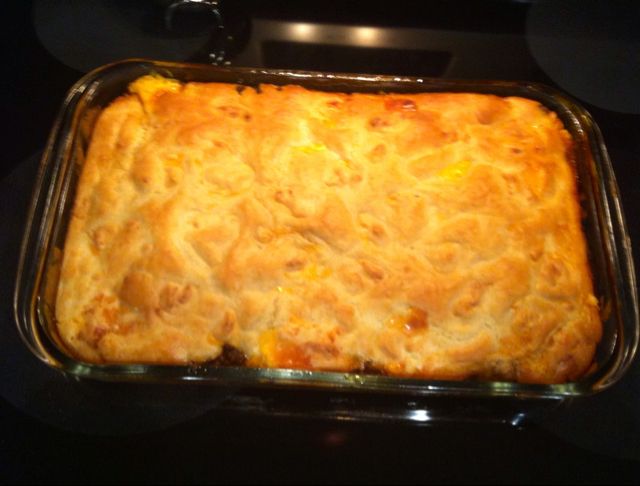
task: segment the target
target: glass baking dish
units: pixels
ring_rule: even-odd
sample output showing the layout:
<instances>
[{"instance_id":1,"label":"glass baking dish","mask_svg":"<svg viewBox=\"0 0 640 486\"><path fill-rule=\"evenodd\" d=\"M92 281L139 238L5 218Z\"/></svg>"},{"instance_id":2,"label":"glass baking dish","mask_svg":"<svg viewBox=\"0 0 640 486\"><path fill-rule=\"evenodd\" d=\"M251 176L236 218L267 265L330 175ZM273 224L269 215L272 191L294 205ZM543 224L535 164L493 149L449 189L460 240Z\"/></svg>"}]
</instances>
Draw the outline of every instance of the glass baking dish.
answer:
<instances>
[{"instance_id":1,"label":"glass baking dish","mask_svg":"<svg viewBox=\"0 0 640 486\"><path fill-rule=\"evenodd\" d=\"M128 60L103 67L85 76L68 93L53 129L41 162L23 241L14 297L14 308L17 327L24 341L33 354L48 365L74 377L110 381L154 382L197 382L231 386L263 391L269 387L311 390L322 393L356 393L381 397L465 397L483 400L495 400L499 397L515 399L555 399L590 395L608 388L621 378L633 359L639 336L637 295L630 243L612 168L598 128L583 108L551 88L531 83L426 79L402 77L230 68L139 60ZM102 108L125 91L132 80L150 72L184 81L214 81L256 86L261 83L296 84L315 89L346 92L474 92L534 99L556 112L573 138L580 196L596 294L599 299L604 331L591 371L579 381L556 385L530 385L506 382L461 381L434 381L359 373L325 372L204 365L182 366L148 365L99 365L81 362L65 353L55 333L53 320L58 268L76 186L96 118Z\"/></svg>"}]
</instances>

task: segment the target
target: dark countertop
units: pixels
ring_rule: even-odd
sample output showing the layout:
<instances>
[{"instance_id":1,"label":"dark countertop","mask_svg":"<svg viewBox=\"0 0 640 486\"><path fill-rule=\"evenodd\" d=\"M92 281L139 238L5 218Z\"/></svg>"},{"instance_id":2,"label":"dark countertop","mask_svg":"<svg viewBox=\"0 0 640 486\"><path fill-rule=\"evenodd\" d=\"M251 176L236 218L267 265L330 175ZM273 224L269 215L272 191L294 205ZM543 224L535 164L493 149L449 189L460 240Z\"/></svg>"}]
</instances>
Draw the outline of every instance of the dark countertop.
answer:
<instances>
[{"instance_id":1,"label":"dark countertop","mask_svg":"<svg viewBox=\"0 0 640 486\"><path fill-rule=\"evenodd\" d=\"M526 482L635 483L640 469L640 365L637 360L623 380L603 394L559 404L516 424L451 420L416 423L357 421L282 415L255 406L240 411L228 397L244 397L242 389L218 392L207 387L183 388L87 383L65 378L34 359L16 334L11 306L18 251L39 157L65 92L95 61L100 64L126 55L204 61L203 54L210 47L207 35L175 36L179 49L164 41L161 24L150 14L162 1L147 0L132 7L124 2L21 2L11 8L3 46L8 84L0 93L9 124L3 128L5 152L0 169L0 205L3 227L0 237L0 351L0 477L6 482L301 482ZM345 70L362 70L352 59L364 59L379 72L450 77L520 79L542 82L569 92L586 106L602 130L619 183L632 241L639 241L640 187L636 182L640 173L640 102L628 88L640 66L638 34L627 25L638 25L640 10L631 2L620 2L618 9L602 10L603 2L582 2L581 15L575 13L576 2L551 2L564 5L559 12L550 11L550 2L494 1L427 2L418 10L413 2L325 2L294 3L238 1L226 11L232 25L225 31L238 41L225 46L227 59L234 65ZM587 84L558 71L544 40L555 36L554 48L565 57L582 45L592 53L569 67L591 77ZM386 40L382 45L343 45L350 25L373 26ZM313 41L294 42L292 23L324 28ZM563 8L573 19L564 38L544 29L561 29ZM610 81L606 97L590 85ZM121 37L128 33L138 41L138 52ZM307 403L302 393L298 397L302 408Z\"/></svg>"}]
</instances>

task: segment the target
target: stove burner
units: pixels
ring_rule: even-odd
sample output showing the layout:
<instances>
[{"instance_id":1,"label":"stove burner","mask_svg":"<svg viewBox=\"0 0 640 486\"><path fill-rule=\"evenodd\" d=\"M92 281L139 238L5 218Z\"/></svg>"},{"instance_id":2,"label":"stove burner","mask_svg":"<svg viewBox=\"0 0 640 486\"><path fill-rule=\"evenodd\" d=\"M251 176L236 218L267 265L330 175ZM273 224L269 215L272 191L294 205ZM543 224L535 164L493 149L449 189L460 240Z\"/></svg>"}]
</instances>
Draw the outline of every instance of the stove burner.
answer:
<instances>
[{"instance_id":1,"label":"stove burner","mask_svg":"<svg viewBox=\"0 0 640 486\"><path fill-rule=\"evenodd\" d=\"M640 114L640 36L637 31L640 20L640 7L636 1L588 2L573 0L562 2L540 2L532 4L527 21L527 39L530 49L540 66L553 81L572 95L598 107L618 112Z\"/></svg>"},{"instance_id":2,"label":"stove burner","mask_svg":"<svg viewBox=\"0 0 640 486\"><path fill-rule=\"evenodd\" d=\"M189 2L168 2L161 0L130 1L122 0L102 0L89 2L80 0L38 0L34 3L33 20L37 36L47 50L59 60L68 66L83 72L87 72L104 64L128 58L148 58L171 61L211 61L207 56L214 31L219 29L219 17L209 3L204 2L194 5ZM165 13L172 4L169 18L170 30L166 26ZM220 60L218 55L214 55L214 61Z\"/></svg>"}]
</instances>

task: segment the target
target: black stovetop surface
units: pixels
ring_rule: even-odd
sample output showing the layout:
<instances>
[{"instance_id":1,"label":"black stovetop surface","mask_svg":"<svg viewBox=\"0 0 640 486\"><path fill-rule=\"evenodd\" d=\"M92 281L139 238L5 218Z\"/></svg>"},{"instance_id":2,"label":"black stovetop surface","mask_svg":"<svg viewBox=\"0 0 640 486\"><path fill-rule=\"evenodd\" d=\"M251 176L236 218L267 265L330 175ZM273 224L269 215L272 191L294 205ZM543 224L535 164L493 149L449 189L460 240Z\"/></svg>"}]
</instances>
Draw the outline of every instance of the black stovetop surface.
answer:
<instances>
[{"instance_id":1,"label":"black stovetop surface","mask_svg":"<svg viewBox=\"0 0 640 486\"><path fill-rule=\"evenodd\" d=\"M614 166L633 242L639 241L640 197L640 89L640 35L638 2L446 1L418 2L312 1L306 2L221 0L225 29L210 30L217 17L210 12L177 10L172 31L167 31L163 15L167 0L109 1L36 1L4 6L4 81L0 96L6 119L2 128L4 153L0 167L2 227L0 234L0 396L0 477L7 482L117 481L140 482L585 482L634 481L640 468L640 365L637 359L621 383L597 396L562 403L513 425L505 422L452 420L412 423L340 420L269 413L262 409L224 405L224 399L205 387L184 389L76 382L50 370L33 358L17 337L12 312L12 298L19 246L39 158L65 93L85 72L102 64L128 57L214 62L241 66L386 73L454 78L527 80L547 83L578 99L591 113L601 129ZM244 396L241 391L230 391L237 403Z\"/></svg>"}]
</instances>

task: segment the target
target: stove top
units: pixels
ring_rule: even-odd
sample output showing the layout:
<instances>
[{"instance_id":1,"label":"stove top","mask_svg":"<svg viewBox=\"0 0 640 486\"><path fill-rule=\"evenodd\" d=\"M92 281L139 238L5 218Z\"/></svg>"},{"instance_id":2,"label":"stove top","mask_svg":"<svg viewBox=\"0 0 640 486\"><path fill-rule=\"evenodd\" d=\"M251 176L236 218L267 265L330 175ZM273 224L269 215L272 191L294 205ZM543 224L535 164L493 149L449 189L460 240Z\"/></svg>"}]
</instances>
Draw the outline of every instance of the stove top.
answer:
<instances>
[{"instance_id":1,"label":"stove top","mask_svg":"<svg viewBox=\"0 0 640 486\"><path fill-rule=\"evenodd\" d=\"M437 481L574 479L588 473L590 479L632 481L640 459L640 367L637 361L621 383L601 395L552 407L540 415L467 424L453 419L433 421L428 412L412 426L390 422L345 423L337 417L309 419L292 414L283 417L261 397L234 390L189 389L177 397L171 387L142 387L79 382L64 378L35 360L18 339L12 315L13 280L25 216L42 149L66 92L84 73L109 62L134 57L240 66L472 79L526 80L551 85L574 97L588 109L601 128L616 172L633 242L639 241L640 195L639 185L640 127L640 8L637 2L602 2L513 0L408 2L337 1L151 0L35 0L6 7L5 56L7 86L0 93L9 121L3 128L6 151L0 169L3 230L0 234L2 275L0 318L0 390L6 439L0 447L12 479L59 477L98 477L78 467L61 467L62 455L56 453L40 469L29 467L53 448L67 447L93 467L99 467L100 447L127 463L124 468L104 477L168 479L172 456L194 467L200 478L208 477L210 459L200 449L210 447L219 457L218 478L263 478L258 468L280 467L273 480L292 477L322 480L426 480L425 464ZM146 476L121 454L137 454L148 443L157 449L141 453L140 460L153 465L155 473ZM234 454L245 454L255 465L244 472L233 467ZM292 396L298 407L323 407L313 398ZM288 454L296 463L283 459L278 451Z\"/></svg>"}]
</instances>

